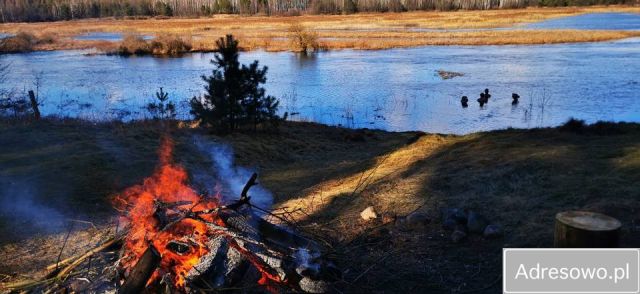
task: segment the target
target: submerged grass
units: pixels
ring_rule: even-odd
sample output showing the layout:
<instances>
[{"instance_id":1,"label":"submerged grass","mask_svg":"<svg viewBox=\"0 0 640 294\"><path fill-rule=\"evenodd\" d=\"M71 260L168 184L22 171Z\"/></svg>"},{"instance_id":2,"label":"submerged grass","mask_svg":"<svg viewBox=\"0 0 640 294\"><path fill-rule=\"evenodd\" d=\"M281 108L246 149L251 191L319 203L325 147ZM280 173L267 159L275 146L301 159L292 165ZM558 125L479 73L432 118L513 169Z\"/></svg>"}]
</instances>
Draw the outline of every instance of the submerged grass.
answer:
<instances>
[{"instance_id":1,"label":"submerged grass","mask_svg":"<svg viewBox=\"0 0 640 294\"><path fill-rule=\"evenodd\" d=\"M346 273L341 288L354 291L394 291L424 289L452 292L488 287L493 292L500 290L499 283L491 284L500 274L501 247L552 247L554 213L571 209L591 210L615 216L623 222L622 246L639 247L640 175L640 124L606 123L587 125L577 120L558 128L493 131L460 136L408 132L398 133L369 130L352 130L307 123L285 123L277 133L237 133L224 137L214 136L205 131L180 123L172 128L172 136L176 141L176 157L190 172L209 171L211 160L192 145L194 134L206 140L232 146L239 165L254 167L260 175L260 183L274 193L274 208L300 209L305 212L293 215L300 226L333 244L330 255ZM73 120L33 123L0 122L0 177L27 180L30 184L47 188L37 202L61 209L70 207L85 218L103 219L113 213L107 200L111 194L140 181L149 174L157 163L156 150L164 131L158 124L151 122L96 124ZM471 209L489 217L491 221L503 225L506 233L504 239L490 240L474 237L461 244L451 244L448 233L442 230L436 211L442 207L459 207ZM406 232L393 225L394 219L420 208L434 219L425 228ZM37 247L18 246L20 238L12 233L11 220L3 219L1 253L6 258ZM8 259L0 260L1 272L35 270L34 261L55 257L42 253L18 264ZM360 220L358 213L372 204L381 218L367 223ZM50 240L60 240L59 235L51 235Z\"/></svg>"},{"instance_id":2,"label":"submerged grass","mask_svg":"<svg viewBox=\"0 0 640 294\"><path fill-rule=\"evenodd\" d=\"M447 30L508 27L555 18L595 12L617 12L640 13L640 7L609 6L599 7L534 8L474 11L463 11L443 12L427 11L396 13L363 13L348 15L311 15L280 17L217 15L209 18L187 19L174 18L161 20L157 19L131 20L99 19L46 23L24 23L0 24L0 32L13 33L19 31L56 32L65 38L54 46L36 46L35 50L100 47L113 48L113 44L97 41L73 41L72 36L90 32L116 32L142 34L173 35L192 40L193 51L208 51L215 48L215 40L229 33L238 37L244 50L265 49L270 51L301 50L290 41L296 36L289 30L293 25L300 25L318 37L319 46L328 49L378 49L427 45L489 45L512 44L535 44L602 41L638 36L639 32L558 30L474 31L468 32L420 31L422 29Z\"/></svg>"}]
</instances>

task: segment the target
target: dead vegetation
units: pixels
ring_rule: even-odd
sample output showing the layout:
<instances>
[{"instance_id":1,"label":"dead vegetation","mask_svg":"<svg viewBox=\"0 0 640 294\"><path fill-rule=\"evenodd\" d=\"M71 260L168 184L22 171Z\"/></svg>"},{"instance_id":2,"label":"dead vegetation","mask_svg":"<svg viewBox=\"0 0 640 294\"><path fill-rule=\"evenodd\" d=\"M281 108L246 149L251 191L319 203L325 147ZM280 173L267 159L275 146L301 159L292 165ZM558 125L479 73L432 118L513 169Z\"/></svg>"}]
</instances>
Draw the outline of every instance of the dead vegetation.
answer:
<instances>
[{"instance_id":1,"label":"dead vegetation","mask_svg":"<svg viewBox=\"0 0 640 294\"><path fill-rule=\"evenodd\" d=\"M310 51L318 51L319 47L318 40L318 35L316 32L308 31L305 27L298 23L294 23L289 27L289 32L291 35L291 43L292 47L291 51L300 52L306 54Z\"/></svg>"},{"instance_id":2,"label":"dead vegetation","mask_svg":"<svg viewBox=\"0 0 640 294\"><path fill-rule=\"evenodd\" d=\"M177 56L189 52L192 48L192 44L181 37L170 35L161 35L149 41L145 40L142 36L133 34L128 34L123 39L115 53L121 55L148 55L171 56Z\"/></svg>"},{"instance_id":3,"label":"dead vegetation","mask_svg":"<svg viewBox=\"0 0 640 294\"><path fill-rule=\"evenodd\" d=\"M621 12L640 13L639 7L609 6L605 7L582 7L507 9L484 11L477 11L378 13L364 13L345 15L310 15L279 17L220 15L208 18L190 19L143 19L121 20L111 19L67 21L63 22L0 24L0 32L15 34L19 31L40 32L57 32L60 41L48 46L36 46L34 50L104 47L111 50L113 46L101 41L87 41L73 40L73 36L91 32L119 32L124 33L178 36L192 44L192 51L208 51L215 48L215 39L231 33L239 39L243 50L265 49L271 51L301 50L298 43L292 49L290 27L299 25L306 31L314 35L319 47L329 49L378 49L432 45L473 45L538 44L606 41L638 36L639 32L631 31L528 30L515 30L492 31L472 31L478 29L507 27L554 18L594 12ZM461 29L470 31L440 31Z\"/></svg>"},{"instance_id":4,"label":"dead vegetation","mask_svg":"<svg viewBox=\"0 0 640 294\"><path fill-rule=\"evenodd\" d=\"M552 247L554 214L561 210L582 209L604 213L620 219L623 224L621 247L639 247L638 224L640 169L640 126L632 124L599 123L592 126L573 121L561 128L498 131L456 136L343 129L307 123L285 123L279 132L266 134L238 133L222 138L179 124L174 131L177 159L192 171L209 169L211 162L193 149L192 135L232 145L239 165L256 167L263 185L273 192L277 212L284 212L302 228L331 246L327 256L337 261L344 274L340 287L348 291L465 291L495 292L500 290L501 247ZM157 150L162 130L152 122L125 124L90 124L72 120L61 122L20 123L8 122L0 123L0 175L4 178L22 178L37 174L31 185L47 185L47 197L33 199L52 207L71 207L82 215L75 218L107 222L112 214L106 197L146 177L157 163ZM35 243L29 236L18 237L11 219L2 218L1 273L11 276L6 280L20 279L14 273L33 274L45 264L55 263L66 228ZM467 208L487 216L504 227L505 234L503 239L485 239L480 236L471 236L460 244L453 244L439 219L439 210L444 207ZM428 223L406 228L403 217L417 210L428 216ZM367 222L360 219L360 212L370 205L375 208L378 217ZM37 254L24 254L27 250L36 250ZM85 226L73 236L90 229ZM11 257L23 254L19 262ZM71 254L65 251L62 260Z\"/></svg>"},{"instance_id":5,"label":"dead vegetation","mask_svg":"<svg viewBox=\"0 0 640 294\"><path fill-rule=\"evenodd\" d=\"M19 53L32 51L38 46L44 46L52 44L56 41L57 37L56 35L50 32L47 32L36 35L29 32L19 31L13 36L8 37L0 40L0 53Z\"/></svg>"},{"instance_id":6,"label":"dead vegetation","mask_svg":"<svg viewBox=\"0 0 640 294\"><path fill-rule=\"evenodd\" d=\"M464 76L464 74L459 72L455 72L442 70L438 70L437 72L440 77L444 80L451 79L456 77L460 77Z\"/></svg>"}]
</instances>

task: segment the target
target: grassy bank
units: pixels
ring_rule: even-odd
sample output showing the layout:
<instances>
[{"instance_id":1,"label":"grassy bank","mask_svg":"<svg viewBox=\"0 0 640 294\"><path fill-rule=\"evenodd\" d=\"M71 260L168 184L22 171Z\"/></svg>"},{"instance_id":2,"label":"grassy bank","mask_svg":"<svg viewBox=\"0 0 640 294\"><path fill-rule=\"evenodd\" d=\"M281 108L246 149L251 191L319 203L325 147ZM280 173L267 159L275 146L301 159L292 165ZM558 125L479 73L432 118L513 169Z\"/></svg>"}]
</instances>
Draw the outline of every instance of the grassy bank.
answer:
<instances>
[{"instance_id":1,"label":"grassy bank","mask_svg":"<svg viewBox=\"0 0 640 294\"><path fill-rule=\"evenodd\" d=\"M207 18L189 19L176 18L131 20L97 19L39 23L18 23L0 24L0 32L8 33L27 32L55 32L58 37L55 43L36 45L33 50L76 49L97 47L107 51L114 51L119 44L101 41L74 40L73 36L89 32L114 32L159 35L173 35L191 41L191 51L208 51L214 49L216 40L229 32L240 39L242 47L246 50L264 49L270 51L281 51L292 50L290 27L294 24L299 24L317 34L320 47L328 49L379 49L428 45L489 45L512 44L539 44L604 41L639 36L640 32L628 31L578 31L574 30L500 31L420 31L420 29L443 29L452 30L509 27L519 24L537 22L553 18L596 12L621 12L640 13L640 7L610 6L601 7L529 8L480 11L464 11L442 12L427 11L398 13L364 13L349 15L311 15L280 17L221 15Z\"/></svg>"},{"instance_id":2,"label":"grassy bank","mask_svg":"<svg viewBox=\"0 0 640 294\"><path fill-rule=\"evenodd\" d=\"M562 210L583 209L605 213L620 219L623 223L622 246L640 247L639 221L640 199L640 124L604 124L585 127L579 124L562 128L493 131L462 136L343 129L308 123L285 123L278 132L262 134L242 133L219 137L183 124L173 127L171 133L176 142L176 158L193 174L210 171L211 159L193 145L194 136L206 141L232 146L237 164L254 168L260 173L260 182L274 193L274 208L300 209L294 215L298 225L331 245L330 255L346 273L340 288L349 291L427 291L460 292L474 290L490 293L500 291L501 247L548 247L552 245L554 214ZM34 123L0 123L0 179L5 182L22 183L31 187L31 202L60 212L64 219L92 220L98 228L83 224L76 225L63 257L82 250L113 229L110 219L115 213L107 200L110 195L140 181L152 171L157 162L156 151L164 129L154 123L144 122L129 124L95 124L71 120ZM9 275L8 280L21 278L11 273L36 274L38 269L55 260L65 236L65 229L44 231L41 227L28 225L30 218L8 218L4 210L1 224L0 273ZM504 238L492 240L474 236L459 244L450 243L449 233L443 230L438 215L441 207L462 207L479 212L505 228ZM423 227L406 230L395 224L395 219L416 209L431 215L431 223ZM366 206L374 206L381 217L371 222L363 222L358 215Z\"/></svg>"}]
</instances>

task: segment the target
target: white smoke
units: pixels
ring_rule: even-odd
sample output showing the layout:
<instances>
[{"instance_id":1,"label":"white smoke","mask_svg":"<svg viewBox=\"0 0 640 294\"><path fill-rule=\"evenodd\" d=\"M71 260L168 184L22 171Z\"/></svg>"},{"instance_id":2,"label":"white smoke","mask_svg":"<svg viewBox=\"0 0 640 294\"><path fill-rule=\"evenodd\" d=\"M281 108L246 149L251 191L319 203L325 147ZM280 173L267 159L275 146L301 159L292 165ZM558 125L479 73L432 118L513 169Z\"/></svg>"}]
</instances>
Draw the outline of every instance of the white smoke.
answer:
<instances>
[{"instance_id":1,"label":"white smoke","mask_svg":"<svg viewBox=\"0 0 640 294\"><path fill-rule=\"evenodd\" d=\"M319 272L320 268L319 264L313 261L319 257L320 257L320 253L316 251L312 251L309 249L302 248L298 248L295 253L294 258L298 265L296 269L297 273L302 275L304 271L309 270L315 273Z\"/></svg>"},{"instance_id":2,"label":"white smoke","mask_svg":"<svg viewBox=\"0 0 640 294\"><path fill-rule=\"evenodd\" d=\"M224 203L230 203L239 199L242 190L247 182L251 177L254 171L250 169L234 165L234 156L232 148L227 145L218 143L206 142L200 137L194 137L195 144L201 152L207 154L212 162L212 172L215 176L215 183L219 185L218 189L220 190L222 199ZM264 209L269 210L274 201L271 193L260 185L251 187L248 194L251 198L250 202L254 205ZM194 180L202 185L210 185L210 175L206 174L194 174ZM260 179L258 174L258 184Z\"/></svg>"},{"instance_id":3,"label":"white smoke","mask_svg":"<svg viewBox=\"0 0 640 294\"><path fill-rule=\"evenodd\" d=\"M5 179L0 179L0 216L4 221L21 228L16 232L28 234L30 230L21 225L26 225L38 232L55 232L61 230L64 226L65 216L57 210L53 208L45 206L37 199L38 191L34 184L18 180Z\"/></svg>"}]
</instances>

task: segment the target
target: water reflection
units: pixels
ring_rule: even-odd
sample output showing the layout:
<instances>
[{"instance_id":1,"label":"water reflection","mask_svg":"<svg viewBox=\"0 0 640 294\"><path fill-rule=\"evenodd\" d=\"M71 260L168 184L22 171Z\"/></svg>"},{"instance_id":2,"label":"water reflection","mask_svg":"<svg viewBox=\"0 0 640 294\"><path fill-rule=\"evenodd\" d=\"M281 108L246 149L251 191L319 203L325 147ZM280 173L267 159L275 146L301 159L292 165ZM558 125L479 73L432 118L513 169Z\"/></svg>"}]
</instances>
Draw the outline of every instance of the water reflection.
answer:
<instances>
[{"instance_id":1,"label":"water reflection","mask_svg":"<svg viewBox=\"0 0 640 294\"><path fill-rule=\"evenodd\" d=\"M640 30L640 14L624 13L590 13L581 15L559 18L547 20L542 22L529 24L525 26L525 28L532 29L566 29L589 30Z\"/></svg>"},{"instance_id":2,"label":"water reflection","mask_svg":"<svg viewBox=\"0 0 640 294\"><path fill-rule=\"evenodd\" d=\"M420 130L445 133L462 133L510 127L530 127L556 125L572 117L594 121L603 119L614 120L640 121L640 100L636 97L640 90L640 39L630 39L617 42L520 46L443 46L375 51L332 51L306 56L290 53L247 52L241 54L241 61L246 64L255 60L269 67L267 93L281 98L282 113L288 112L291 118L352 127L380 128L390 130ZM203 92L202 74L210 74L213 67L209 62L213 55L207 53L187 55L181 58L85 56L86 51L56 51L9 55L4 57L12 64L12 74L6 84L18 89L32 88L35 75L41 75L41 91L47 98L42 112L65 114L55 106L70 100L92 104L91 109L81 109L84 116L103 117L112 110L127 109L134 117L162 86L179 105L186 106L184 101ZM492 98L482 109L476 101L479 93L486 88L491 89ZM464 73L464 76L443 80L436 74L439 69ZM462 108L459 98L464 95L469 96L469 108ZM519 105L513 106L511 95L515 92L521 96ZM181 108L184 115L188 113L187 108Z\"/></svg>"}]
</instances>

